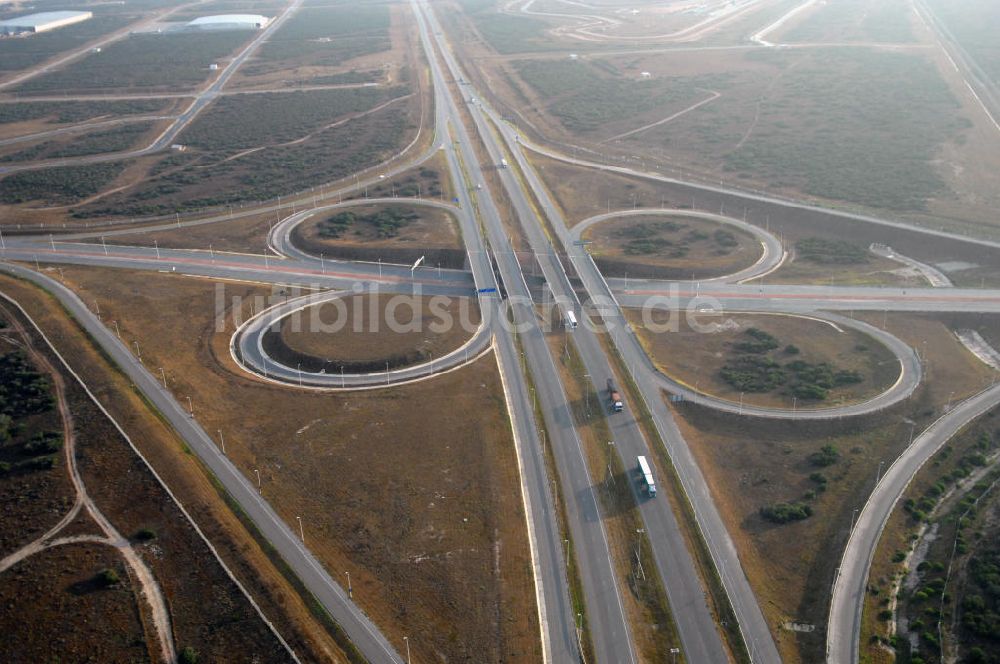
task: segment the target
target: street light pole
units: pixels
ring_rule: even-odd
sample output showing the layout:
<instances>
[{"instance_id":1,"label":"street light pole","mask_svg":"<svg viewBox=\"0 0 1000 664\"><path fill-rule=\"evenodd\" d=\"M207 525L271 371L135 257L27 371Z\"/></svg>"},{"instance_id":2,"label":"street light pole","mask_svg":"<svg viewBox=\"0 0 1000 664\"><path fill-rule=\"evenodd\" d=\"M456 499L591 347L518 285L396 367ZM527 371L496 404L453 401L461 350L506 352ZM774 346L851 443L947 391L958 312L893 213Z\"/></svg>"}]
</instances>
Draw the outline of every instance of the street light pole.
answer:
<instances>
[{"instance_id":1,"label":"street light pole","mask_svg":"<svg viewBox=\"0 0 1000 664\"><path fill-rule=\"evenodd\" d=\"M133 342L136 349L137 358L140 363L142 362L141 352L139 344L137 340Z\"/></svg>"},{"instance_id":2,"label":"street light pole","mask_svg":"<svg viewBox=\"0 0 1000 664\"><path fill-rule=\"evenodd\" d=\"M260 475L259 470L255 468L254 471L257 479L258 485L258 490L259 494L262 494L261 479Z\"/></svg>"},{"instance_id":3,"label":"street light pole","mask_svg":"<svg viewBox=\"0 0 1000 664\"><path fill-rule=\"evenodd\" d=\"M403 637L406 647L406 652L407 664L411 664L411 662L409 640L408 636Z\"/></svg>"},{"instance_id":4,"label":"street light pole","mask_svg":"<svg viewBox=\"0 0 1000 664\"><path fill-rule=\"evenodd\" d=\"M159 371L161 375L162 382L165 390L167 389L167 384L165 376L164 369L161 367L159 367Z\"/></svg>"},{"instance_id":5,"label":"street light pole","mask_svg":"<svg viewBox=\"0 0 1000 664\"><path fill-rule=\"evenodd\" d=\"M303 544L304 544L304 532L302 520L301 516L296 516L300 530L300 538Z\"/></svg>"},{"instance_id":6,"label":"street light pole","mask_svg":"<svg viewBox=\"0 0 1000 664\"><path fill-rule=\"evenodd\" d=\"M353 590L349 571L345 572L347 578L349 598L353 600Z\"/></svg>"},{"instance_id":7,"label":"street light pole","mask_svg":"<svg viewBox=\"0 0 1000 664\"><path fill-rule=\"evenodd\" d=\"M221 429L219 429L218 432L220 439L222 453L225 454L225 444L224 437L223 433Z\"/></svg>"},{"instance_id":8,"label":"street light pole","mask_svg":"<svg viewBox=\"0 0 1000 664\"><path fill-rule=\"evenodd\" d=\"M192 398L188 395L187 398L189 405L189 409L190 415L192 418L194 417L193 404Z\"/></svg>"}]
</instances>

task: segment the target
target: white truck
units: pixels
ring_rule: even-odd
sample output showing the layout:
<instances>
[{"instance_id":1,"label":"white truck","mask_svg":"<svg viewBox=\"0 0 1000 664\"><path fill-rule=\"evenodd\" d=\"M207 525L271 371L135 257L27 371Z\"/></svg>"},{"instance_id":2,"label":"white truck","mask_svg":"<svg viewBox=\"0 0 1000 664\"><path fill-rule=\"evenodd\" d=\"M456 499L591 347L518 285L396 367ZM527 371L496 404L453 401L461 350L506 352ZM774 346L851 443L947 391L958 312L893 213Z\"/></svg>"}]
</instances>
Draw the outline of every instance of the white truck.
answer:
<instances>
[{"instance_id":1,"label":"white truck","mask_svg":"<svg viewBox=\"0 0 1000 664\"><path fill-rule=\"evenodd\" d=\"M645 456L637 456L637 469L640 476L640 482L644 486L647 493L650 498L655 497L656 493L656 488L651 469Z\"/></svg>"},{"instance_id":2,"label":"white truck","mask_svg":"<svg viewBox=\"0 0 1000 664\"><path fill-rule=\"evenodd\" d=\"M508 167L508 163L506 159L502 158L500 161L500 168L505 169Z\"/></svg>"}]
</instances>

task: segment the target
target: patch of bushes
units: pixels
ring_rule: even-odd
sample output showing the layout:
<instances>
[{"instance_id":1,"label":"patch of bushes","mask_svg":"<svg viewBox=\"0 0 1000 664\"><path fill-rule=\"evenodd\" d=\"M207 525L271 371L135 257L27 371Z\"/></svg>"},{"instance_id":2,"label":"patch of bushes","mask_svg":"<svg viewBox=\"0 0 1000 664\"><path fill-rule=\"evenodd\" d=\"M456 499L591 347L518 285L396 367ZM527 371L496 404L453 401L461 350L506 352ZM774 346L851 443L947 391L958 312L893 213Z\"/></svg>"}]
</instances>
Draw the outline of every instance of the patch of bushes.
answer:
<instances>
[{"instance_id":1,"label":"patch of bushes","mask_svg":"<svg viewBox=\"0 0 1000 664\"><path fill-rule=\"evenodd\" d=\"M756 328L749 328L743 332L747 338L732 343L731 348L737 356L725 364L720 371L720 377L735 389L745 392L769 392L785 385L785 393L798 399L819 401L827 398L830 389L863 382L864 378L859 372L852 370L840 370L826 363L813 364L797 359L783 365L767 354L780 347L779 341L772 335ZM792 344L784 348L785 355L796 355L801 351Z\"/></svg>"},{"instance_id":2,"label":"patch of bushes","mask_svg":"<svg viewBox=\"0 0 1000 664\"><path fill-rule=\"evenodd\" d=\"M412 209L393 206L384 208L373 213L360 215L352 211L346 211L335 214L319 223L318 230L320 236L326 238L340 238L349 229L358 224L368 225L374 228L378 239L388 239L397 237L401 229L419 218L419 214Z\"/></svg>"},{"instance_id":3,"label":"patch of bushes","mask_svg":"<svg viewBox=\"0 0 1000 664\"><path fill-rule=\"evenodd\" d=\"M49 379L38 372L28 361L23 351L17 350L0 356L0 413L13 419L50 410L54 403Z\"/></svg>"},{"instance_id":4,"label":"patch of bushes","mask_svg":"<svg viewBox=\"0 0 1000 664\"><path fill-rule=\"evenodd\" d=\"M77 166L58 167L13 173L0 181L0 203L15 204L38 200L57 204L74 203L94 195L121 174L125 167L125 162L109 162Z\"/></svg>"},{"instance_id":5,"label":"patch of bushes","mask_svg":"<svg viewBox=\"0 0 1000 664\"><path fill-rule=\"evenodd\" d=\"M792 503L782 502L760 508L760 514L762 518L773 523L783 524L806 519L812 515L813 511L811 506L805 503L798 502Z\"/></svg>"},{"instance_id":6,"label":"patch of bushes","mask_svg":"<svg viewBox=\"0 0 1000 664\"><path fill-rule=\"evenodd\" d=\"M832 445L825 445L818 451L810 455L809 460L812 465L820 467L828 467L838 462L840 458L840 453L838 449Z\"/></svg>"}]
</instances>

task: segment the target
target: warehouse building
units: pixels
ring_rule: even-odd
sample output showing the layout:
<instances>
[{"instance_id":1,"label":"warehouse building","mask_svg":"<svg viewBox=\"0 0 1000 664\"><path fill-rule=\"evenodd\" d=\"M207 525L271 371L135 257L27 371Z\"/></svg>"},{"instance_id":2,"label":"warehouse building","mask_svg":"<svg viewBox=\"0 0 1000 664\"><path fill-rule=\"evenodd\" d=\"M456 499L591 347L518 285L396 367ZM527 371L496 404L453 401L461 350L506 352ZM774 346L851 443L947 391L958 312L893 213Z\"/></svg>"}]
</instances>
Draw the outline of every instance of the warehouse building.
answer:
<instances>
[{"instance_id":1,"label":"warehouse building","mask_svg":"<svg viewBox=\"0 0 1000 664\"><path fill-rule=\"evenodd\" d=\"M186 28L190 30L247 30L262 29L272 20L267 16L249 14L225 14L200 17L186 24Z\"/></svg>"},{"instance_id":2,"label":"warehouse building","mask_svg":"<svg viewBox=\"0 0 1000 664\"><path fill-rule=\"evenodd\" d=\"M8 36L15 35L25 35L53 30L88 20L93 17L93 13L88 11L55 11L31 14L16 18L0 21L0 35Z\"/></svg>"}]
</instances>

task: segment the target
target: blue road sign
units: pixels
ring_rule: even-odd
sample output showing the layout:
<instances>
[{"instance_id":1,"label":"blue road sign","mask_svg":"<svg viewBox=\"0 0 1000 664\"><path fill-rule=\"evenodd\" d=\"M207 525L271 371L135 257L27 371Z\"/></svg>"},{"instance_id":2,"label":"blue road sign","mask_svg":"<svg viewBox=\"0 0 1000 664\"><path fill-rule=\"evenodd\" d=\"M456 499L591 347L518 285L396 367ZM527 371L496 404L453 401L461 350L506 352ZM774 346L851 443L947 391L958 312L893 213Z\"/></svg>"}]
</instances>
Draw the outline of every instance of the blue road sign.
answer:
<instances>
[{"instance_id":1,"label":"blue road sign","mask_svg":"<svg viewBox=\"0 0 1000 664\"><path fill-rule=\"evenodd\" d=\"M493 287L491 288L482 288L478 290L478 293L482 294L489 293L493 293L497 292L497 288Z\"/></svg>"}]
</instances>

